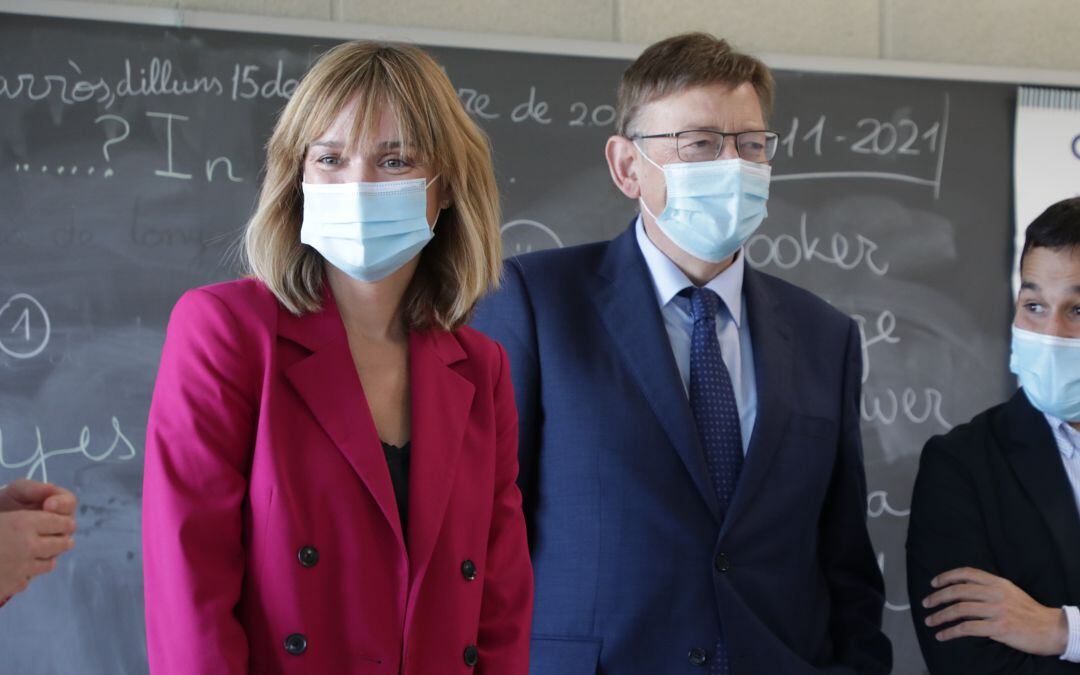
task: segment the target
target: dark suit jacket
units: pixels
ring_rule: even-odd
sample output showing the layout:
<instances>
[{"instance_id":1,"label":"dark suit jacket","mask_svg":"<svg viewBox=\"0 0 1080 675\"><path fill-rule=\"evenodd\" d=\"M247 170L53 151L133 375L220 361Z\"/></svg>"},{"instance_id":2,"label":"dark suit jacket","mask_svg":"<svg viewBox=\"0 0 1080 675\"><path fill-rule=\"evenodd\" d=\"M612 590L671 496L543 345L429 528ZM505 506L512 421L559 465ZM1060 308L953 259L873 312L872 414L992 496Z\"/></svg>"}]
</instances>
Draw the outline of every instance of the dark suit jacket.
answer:
<instances>
[{"instance_id":1,"label":"dark suit jacket","mask_svg":"<svg viewBox=\"0 0 1080 675\"><path fill-rule=\"evenodd\" d=\"M1054 657L1033 657L986 638L963 638L940 644L923 622L928 614L920 601L932 592L931 578L955 567L972 566L1008 579L1044 605L1053 607L1080 604L1080 517L1058 448L1043 414L1034 408L1020 389L1008 402L986 411L944 436L932 438L923 451L913 496L908 539L908 585L916 631L930 671L935 675L1005 673L1078 675L1080 664L1065 663Z\"/></svg>"},{"instance_id":2,"label":"dark suit jacket","mask_svg":"<svg viewBox=\"0 0 1080 675\"><path fill-rule=\"evenodd\" d=\"M865 526L866 496L859 430L860 351L857 325L810 293L748 268L743 287L752 338L759 406L748 455L728 513L722 523L694 421L661 316L651 278L632 229L610 242L527 255L508 262L503 289L483 303L474 324L508 348L519 413L521 478L536 581L536 592L530 672L536 675L699 675L709 669L691 663L691 649L712 653L723 629L734 674L887 673L891 659L890 645L880 629L884 587Z\"/></svg>"}]
</instances>

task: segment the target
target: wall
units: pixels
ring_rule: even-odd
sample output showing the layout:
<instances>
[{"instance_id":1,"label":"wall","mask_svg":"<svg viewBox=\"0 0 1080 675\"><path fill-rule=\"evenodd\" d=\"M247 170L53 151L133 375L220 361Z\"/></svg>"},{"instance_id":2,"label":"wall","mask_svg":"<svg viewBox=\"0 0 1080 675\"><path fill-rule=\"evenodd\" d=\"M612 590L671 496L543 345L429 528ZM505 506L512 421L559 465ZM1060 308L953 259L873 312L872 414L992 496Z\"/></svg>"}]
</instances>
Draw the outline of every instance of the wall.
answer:
<instances>
[{"instance_id":1,"label":"wall","mask_svg":"<svg viewBox=\"0 0 1080 675\"><path fill-rule=\"evenodd\" d=\"M341 21L370 24L646 44L676 32L701 28L732 40L741 49L758 53L869 58L1080 71L1080 51L1074 47L1080 34L1080 3L1075 0L753 0L546 0L530 2L515 0L206 0L92 0L97 3Z\"/></svg>"}]
</instances>

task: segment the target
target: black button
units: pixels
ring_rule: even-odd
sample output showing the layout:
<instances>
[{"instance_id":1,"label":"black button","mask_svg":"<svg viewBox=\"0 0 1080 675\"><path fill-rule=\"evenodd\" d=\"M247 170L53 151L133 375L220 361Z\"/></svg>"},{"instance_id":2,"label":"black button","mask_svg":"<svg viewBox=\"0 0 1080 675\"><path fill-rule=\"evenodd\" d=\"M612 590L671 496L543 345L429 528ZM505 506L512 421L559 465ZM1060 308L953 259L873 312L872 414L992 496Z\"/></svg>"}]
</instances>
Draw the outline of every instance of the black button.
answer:
<instances>
[{"instance_id":1,"label":"black button","mask_svg":"<svg viewBox=\"0 0 1080 675\"><path fill-rule=\"evenodd\" d=\"M464 662L469 668L477 665L479 658L478 648L472 644L465 649L463 657L464 658Z\"/></svg>"},{"instance_id":2,"label":"black button","mask_svg":"<svg viewBox=\"0 0 1080 675\"><path fill-rule=\"evenodd\" d=\"M308 568L314 567L319 561L320 555L317 549L311 546L304 546L298 550L298 558L299 562L303 567Z\"/></svg>"},{"instance_id":3,"label":"black button","mask_svg":"<svg viewBox=\"0 0 1080 675\"><path fill-rule=\"evenodd\" d=\"M461 572L465 579L471 581L476 579L477 575L477 569L475 564L470 560L465 560L461 566Z\"/></svg>"},{"instance_id":4,"label":"black button","mask_svg":"<svg viewBox=\"0 0 1080 675\"><path fill-rule=\"evenodd\" d=\"M284 644L285 650L290 654L299 656L306 651L308 645L306 637L303 635L298 633L294 633L285 638Z\"/></svg>"},{"instance_id":5,"label":"black button","mask_svg":"<svg viewBox=\"0 0 1080 675\"><path fill-rule=\"evenodd\" d=\"M708 654L704 649L698 648L692 648L688 655L689 662L693 665L698 666L704 666L708 660Z\"/></svg>"},{"instance_id":6,"label":"black button","mask_svg":"<svg viewBox=\"0 0 1080 675\"><path fill-rule=\"evenodd\" d=\"M728 559L725 554L721 553L716 556L714 563L716 570L723 573L729 571L731 567L730 561Z\"/></svg>"}]
</instances>

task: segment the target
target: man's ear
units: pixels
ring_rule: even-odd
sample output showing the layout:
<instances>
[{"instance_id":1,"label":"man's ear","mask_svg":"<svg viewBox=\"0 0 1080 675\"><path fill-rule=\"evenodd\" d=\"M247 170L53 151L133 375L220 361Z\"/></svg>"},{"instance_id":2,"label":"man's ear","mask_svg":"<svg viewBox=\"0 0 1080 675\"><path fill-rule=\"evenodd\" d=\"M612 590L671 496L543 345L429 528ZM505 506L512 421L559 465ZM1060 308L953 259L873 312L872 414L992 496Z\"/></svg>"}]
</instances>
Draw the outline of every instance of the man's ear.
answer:
<instances>
[{"instance_id":1,"label":"man's ear","mask_svg":"<svg viewBox=\"0 0 1080 675\"><path fill-rule=\"evenodd\" d=\"M629 198L636 200L641 197L641 189L637 172L636 149L632 141L622 136L616 135L608 139L605 148L605 155L613 182L619 190Z\"/></svg>"}]
</instances>

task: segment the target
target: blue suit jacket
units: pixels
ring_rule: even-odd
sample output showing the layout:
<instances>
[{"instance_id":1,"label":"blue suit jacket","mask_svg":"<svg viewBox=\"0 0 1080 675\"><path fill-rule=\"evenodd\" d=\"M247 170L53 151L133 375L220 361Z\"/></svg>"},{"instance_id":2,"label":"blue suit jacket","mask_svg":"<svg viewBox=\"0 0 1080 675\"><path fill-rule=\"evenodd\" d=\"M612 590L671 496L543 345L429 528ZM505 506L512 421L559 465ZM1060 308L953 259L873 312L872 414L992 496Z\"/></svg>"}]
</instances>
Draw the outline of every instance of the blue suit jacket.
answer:
<instances>
[{"instance_id":1,"label":"blue suit jacket","mask_svg":"<svg viewBox=\"0 0 1080 675\"><path fill-rule=\"evenodd\" d=\"M747 267L743 287L752 337L759 407L747 458L729 511L723 521L647 268L632 227L613 241L527 255L507 262L502 289L482 303L473 324L508 348L520 420L520 471L536 584L530 672L534 675L700 675L709 669L690 662L691 649L712 653L722 629L734 674L887 673L891 664L891 647L880 629L884 586L866 530L866 492L859 431L861 356L858 328L853 321L810 293Z\"/></svg>"}]
</instances>

